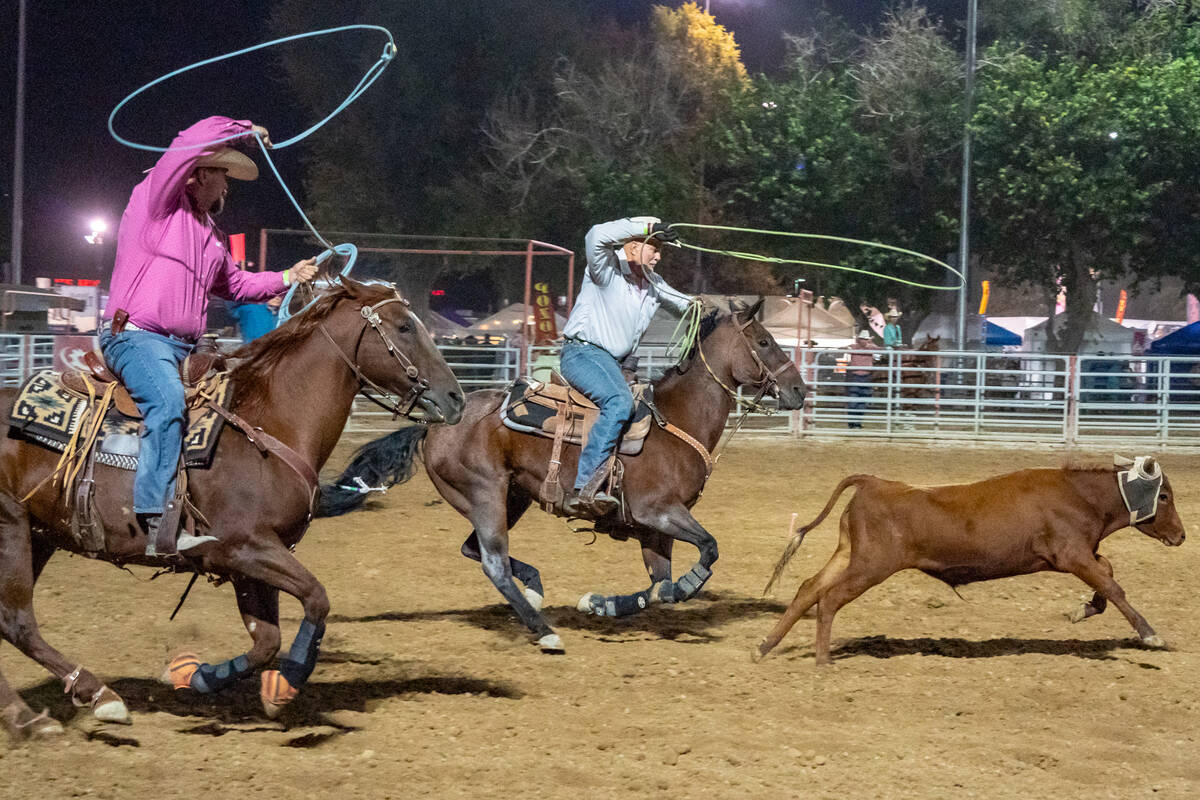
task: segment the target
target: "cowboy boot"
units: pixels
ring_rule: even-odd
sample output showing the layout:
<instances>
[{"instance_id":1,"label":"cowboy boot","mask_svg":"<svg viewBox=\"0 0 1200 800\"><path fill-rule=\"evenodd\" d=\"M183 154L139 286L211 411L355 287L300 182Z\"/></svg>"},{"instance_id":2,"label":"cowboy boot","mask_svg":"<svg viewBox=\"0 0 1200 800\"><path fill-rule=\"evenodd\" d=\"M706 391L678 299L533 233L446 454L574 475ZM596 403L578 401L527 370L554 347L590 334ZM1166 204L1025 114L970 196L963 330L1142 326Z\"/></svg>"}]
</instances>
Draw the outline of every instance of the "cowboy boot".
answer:
<instances>
[{"instance_id":1,"label":"cowboy boot","mask_svg":"<svg viewBox=\"0 0 1200 800\"><path fill-rule=\"evenodd\" d=\"M582 489L573 489L564 500L563 509L568 516L590 519L599 519L616 510L620 502L610 494L600 491L601 486L607 476L607 470L602 469L596 471Z\"/></svg>"}]
</instances>

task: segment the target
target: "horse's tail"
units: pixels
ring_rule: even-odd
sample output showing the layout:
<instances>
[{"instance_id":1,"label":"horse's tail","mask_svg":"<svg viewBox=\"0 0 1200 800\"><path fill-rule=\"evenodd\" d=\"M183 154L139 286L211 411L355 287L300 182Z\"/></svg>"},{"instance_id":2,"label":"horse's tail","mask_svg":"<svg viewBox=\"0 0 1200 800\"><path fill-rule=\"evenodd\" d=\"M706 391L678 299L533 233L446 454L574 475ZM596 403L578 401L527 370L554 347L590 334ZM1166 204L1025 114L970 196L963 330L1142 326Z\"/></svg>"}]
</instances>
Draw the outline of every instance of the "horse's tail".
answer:
<instances>
[{"instance_id":1,"label":"horse's tail","mask_svg":"<svg viewBox=\"0 0 1200 800\"><path fill-rule=\"evenodd\" d=\"M421 444L430 429L425 425L411 425L403 428L364 445L356 452L349 465L334 483L321 485L317 516L327 517L340 515L362 507L369 495L368 488L389 487L408 480L413 476Z\"/></svg>"},{"instance_id":2,"label":"horse's tail","mask_svg":"<svg viewBox=\"0 0 1200 800\"><path fill-rule=\"evenodd\" d=\"M807 532L818 526L829 514L844 491L851 486L857 487L861 482L872 476L863 474L857 474L846 477L836 487L824 508L812 522L799 528L792 537L775 567L771 577L763 592L764 596L770 593L773 586L781 576L787 564L800 547Z\"/></svg>"}]
</instances>

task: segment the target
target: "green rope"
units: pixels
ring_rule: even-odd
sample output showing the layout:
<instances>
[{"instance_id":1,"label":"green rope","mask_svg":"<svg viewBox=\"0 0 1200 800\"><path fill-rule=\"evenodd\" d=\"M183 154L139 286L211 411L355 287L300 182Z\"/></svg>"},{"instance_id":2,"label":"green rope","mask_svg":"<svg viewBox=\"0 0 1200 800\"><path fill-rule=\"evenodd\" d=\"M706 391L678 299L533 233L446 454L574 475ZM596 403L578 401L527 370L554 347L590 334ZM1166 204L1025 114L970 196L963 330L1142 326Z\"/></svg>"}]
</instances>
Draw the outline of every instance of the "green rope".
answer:
<instances>
[{"instance_id":1,"label":"green rope","mask_svg":"<svg viewBox=\"0 0 1200 800\"><path fill-rule=\"evenodd\" d=\"M677 244L688 249L746 260L777 264L796 264L859 273L919 288L943 291L957 291L966 284L963 274L945 262L921 253L892 245L829 235L776 231L728 226L691 223L672 223L669 228L689 228L727 231L756 234L827 240L884 249L916 257L944 268L960 280L955 286L938 286L914 281L861 268L797 259L789 259L757 254L703 247L678 239Z\"/></svg>"},{"instance_id":2,"label":"green rope","mask_svg":"<svg viewBox=\"0 0 1200 800\"><path fill-rule=\"evenodd\" d=\"M703 301L699 298L694 298L681 316L669 340L665 356L666 360L676 357L676 366L680 365L690 352L699 335L700 325L703 312Z\"/></svg>"}]
</instances>

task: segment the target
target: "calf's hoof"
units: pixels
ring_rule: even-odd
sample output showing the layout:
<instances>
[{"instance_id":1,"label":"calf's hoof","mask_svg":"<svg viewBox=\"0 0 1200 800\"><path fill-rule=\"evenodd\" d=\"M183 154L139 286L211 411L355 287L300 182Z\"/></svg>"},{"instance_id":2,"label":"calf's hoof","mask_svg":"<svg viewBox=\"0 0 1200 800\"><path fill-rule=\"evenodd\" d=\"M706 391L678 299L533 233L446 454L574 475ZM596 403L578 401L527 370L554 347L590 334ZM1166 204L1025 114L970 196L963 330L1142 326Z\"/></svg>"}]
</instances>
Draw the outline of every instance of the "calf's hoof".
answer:
<instances>
[{"instance_id":1,"label":"calf's hoof","mask_svg":"<svg viewBox=\"0 0 1200 800\"><path fill-rule=\"evenodd\" d=\"M1168 649L1166 642L1159 636L1155 634L1150 636L1144 637L1141 640L1142 645L1147 648L1164 650Z\"/></svg>"},{"instance_id":2,"label":"calf's hoof","mask_svg":"<svg viewBox=\"0 0 1200 800\"><path fill-rule=\"evenodd\" d=\"M128 725L133 723L132 717L126 705L116 692L104 685L97 693L92 702L93 716L98 720L103 722Z\"/></svg>"},{"instance_id":3,"label":"calf's hoof","mask_svg":"<svg viewBox=\"0 0 1200 800\"><path fill-rule=\"evenodd\" d=\"M286 678L277 670L265 670L261 675L260 698L265 715L270 719L275 719L281 714L283 710L298 694L298 689L292 687Z\"/></svg>"},{"instance_id":4,"label":"calf's hoof","mask_svg":"<svg viewBox=\"0 0 1200 800\"><path fill-rule=\"evenodd\" d=\"M550 654L560 654L565 652L565 648L559 635L555 633L551 633L543 636L538 639L537 643L542 652Z\"/></svg>"},{"instance_id":5,"label":"calf's hoof","mask_svg":"<svg viewBox=\"0 0 1200 800\"><path fill-rule=\"evenodd\" d=\"M177 690L191 688L191 680L201 663L197 655L190 653L182 653L173 658L167 665L160 677L161 682Z\"/></svg>"}]
</instances>

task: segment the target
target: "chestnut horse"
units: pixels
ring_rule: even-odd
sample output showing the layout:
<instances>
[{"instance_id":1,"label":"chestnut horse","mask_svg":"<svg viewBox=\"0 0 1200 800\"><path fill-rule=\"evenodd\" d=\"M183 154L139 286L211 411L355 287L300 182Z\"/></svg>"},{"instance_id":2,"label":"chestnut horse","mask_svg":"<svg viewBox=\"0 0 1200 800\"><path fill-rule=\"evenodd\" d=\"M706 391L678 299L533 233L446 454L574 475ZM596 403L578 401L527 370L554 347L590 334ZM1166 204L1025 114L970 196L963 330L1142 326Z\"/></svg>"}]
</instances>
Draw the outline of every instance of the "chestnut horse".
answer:
<instances>
[{"instance_id":1,"label":"chestnut horse","mask_svg":"<svg viewBox=\"0 0 1200 800\"><path fill-rule=\"evenodd\" d=\"M305 618L288 658L281 660L279 673L264 673L264 703L270 715L299 690L313 670L329 604L324 588L291 552L308 527L314 487L309 484L338 441L356 394L366 386L405 398L401 413L420 411L428 421L458 422L465 404L461 389L428 333L391 285L364 284L342 277L341 284L325 291L310 309L235 353L243 360L231 371L232 411L257 428L253 435L262 442L272 433L312 470L307 479L282 459L266 454L230 424L219 440L211 469L189 471L190 496L207 521L204 532L217 538L189 552L196 570L233 580L239 609L253 643L248 653L212 667L192 657L183 660L184 684L205 692L222 689L267 663L280 649L278 593L284 590L302 603ZM88 671L43 641L32 608L33 586L50 557L58 549L81 552L66 523L71 514L61 493L47 484L22 501L55 468L58 454L26 441L12 428L0 443L0 635L63 681L74 702L91 705L94 716L104 721L129 723L130 715L121 698ZM145 536L130 509L133 472L97 464L95 512L105 531L106 548L98 557L117 565L169 566L163 557L145 557ZM59 733L59 723L31 711L0 675L0 714L14 736ZM0 391L0 419L8 420L16 391ZM86 590L80 587L76 601L86 603Z\"/></svg>"},{"instance_id":2,"label":"chestnut horse","mask_svg":"<svg viewBox=\"0 0 1200 800\"><path fill-rule=\"evenodd\" d=\"M659 414L693 440L693 444L659 426L652 426L640 455L620 457L624 465L623 491L628 517L623 519L620 509L597 523L597 529L620 539L638 539L652 586L634 594L609 597L591 593L580 599L579 610L606 617L633 614L655 602L684 602L699 593L719 555L716 540L694 518L689 509L698 501L711 470L711 454L726 427L738 386L775 395L781 409L801 409L806 389L798 370L755 316L763 301L750 308L739 302L731 313L710 312L702 323L698 340L680 366L669 369L653 386L653 401ZM502 390L478 390L469 395L462 425L405 428L364 447L346 472L353 475L357 464L372 464L369 484L386 475L393 482L408 479L419 440L425 437L424 456L427 471L441 495L475 526L460 550L464 556L482 562L484 572L531 631L544 651L560 652L564 645L541 613L543 589L537 568L509 557L509 530L532 504L547 473L553 442L504 427L497 413L506 393ZM677 582L672 583L671 555L674 540L684 541L699 549L699 561ZM578 446L564 448L561 473L565 484L574 478L579 452ZM523 593L514 582L514 576L526 586Z\"/></svg>"}]
</instances>

